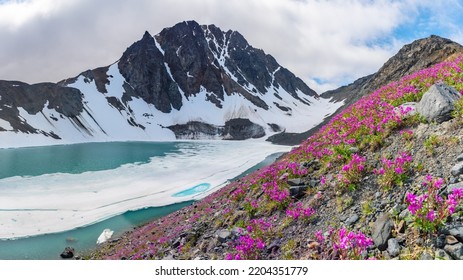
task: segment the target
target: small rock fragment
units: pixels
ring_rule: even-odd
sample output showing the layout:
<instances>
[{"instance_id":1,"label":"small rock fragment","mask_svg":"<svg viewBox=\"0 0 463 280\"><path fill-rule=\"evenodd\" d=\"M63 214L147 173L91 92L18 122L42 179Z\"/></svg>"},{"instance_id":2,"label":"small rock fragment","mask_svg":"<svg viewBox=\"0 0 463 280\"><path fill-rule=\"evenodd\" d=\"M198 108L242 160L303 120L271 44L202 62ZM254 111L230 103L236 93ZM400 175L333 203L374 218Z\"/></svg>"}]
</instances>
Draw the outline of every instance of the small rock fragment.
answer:
<instances>
[{"instance_id":1,"label":"small rock fragment","mask_svg":"<svg viewBox=\"0 0 463 280\"><path fill-rule=\"evenodd\" d=\"M65 259L69 259L74 257L74 250L75 252L74 248L70 247L65 247L64 251L60 254L61 258Z\"/></svg>"},{"instance_id":2,"label":"small rock fragment","mask_svg":"<svg viewBox=\"0 0 463 280\"><path fill-rule=\"evenodd\" d=\"M453 167L452 167L451 171L450 171L452 175L456 177L457 176L461 174L463 174L463 162L460 162L457 164Z\"/></svg>"},{"instance_id":3,"label":"small rock fragment","mask_svg":"<svg viewBox=\"0 0 463 280\"><path fill-rule=\"evenodd\" d=\"M387 251L391 257L395 257L399 255L400 253L400 247L399 243L396 238L392 238L388 240L388 244Z\"/></svg>"},{"instance_id":4,"label":"small rock fragment","mask_svg":"<svg viewBox=\"0 0 463 280\"><path fill-rule=\"evenodd\" d=\"M454 244L458 243L458 241L455 237L451 235L447 235L446 238L446 244L450 245L454 245Z\"/></svg>"},{"instance_id":5,"label":"small rock fragment","mask_svg":"<svg viewBox=\"0 0 463 280\"><path fill-rule=\"evenodd\" d=\"M346 225L349 226L350 226L357 222L359 218L359 217L355 212L353 215L349 217L346 221Z\"/></svg>"},{"instance_id":6,"label":"small rock fragment","mask_svg":"<svg viewBox=\"0 0 463 280\"><path fill-rule=\"evenodd\" d=\"M449 254L453 259L459 260L463 260L463 244L461 243L456 243L458 244L450 245L446 245L444 248L445 252Z\"/></svg>"}]
</instances>

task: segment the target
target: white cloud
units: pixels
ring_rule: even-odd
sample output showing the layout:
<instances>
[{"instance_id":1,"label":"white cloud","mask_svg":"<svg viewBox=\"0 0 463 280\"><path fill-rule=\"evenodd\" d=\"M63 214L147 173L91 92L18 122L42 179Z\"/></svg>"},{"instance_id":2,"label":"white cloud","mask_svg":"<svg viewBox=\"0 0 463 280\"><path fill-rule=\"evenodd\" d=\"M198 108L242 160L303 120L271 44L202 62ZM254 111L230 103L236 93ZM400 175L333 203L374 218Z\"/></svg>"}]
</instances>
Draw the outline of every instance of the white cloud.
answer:
<instances>
[{"instance_id":1,"label":"white cloud","mask_svg":"<svg viewBox=\"0 0 463 280\"><path fill-rule=\"evenodd\" d=\"M46 18L61 11L70 7L75 1L70 0L66 1L44 0L16 0L12 1L5 1L0 4L0 26L9 28L13 30L38 18Z\"/></svg>"},{"instance_id":2,"label":"white cloud","mask_svg":"<svg viewBox=\"0 0 463 280\"><path fill-rule=\"evenodd\" d=\"M14 79L28 82L55 81L75 75L86 69L110 64L118 59L129 45L140 38L146 29L153 34L180 21L193 19L202 24L214 24L225 30L231 29L240 32L254 46L274 56L278 62L318 90L329 89L374 72L396 51L401 42L393 39L393 32L399 25L413 21L419 15L417 5L429 7L439 1L424 1L412 0L404 1L382 0L378 1L360 0L334 0L330 1L312 0L303 1L287 0L238 0L230 1L208 0L98 0L30 0L26 1L8 1L0 6L0 62L0 79ZM322 86L315 81L327 81Z\"/></svg>"}]
</instances>

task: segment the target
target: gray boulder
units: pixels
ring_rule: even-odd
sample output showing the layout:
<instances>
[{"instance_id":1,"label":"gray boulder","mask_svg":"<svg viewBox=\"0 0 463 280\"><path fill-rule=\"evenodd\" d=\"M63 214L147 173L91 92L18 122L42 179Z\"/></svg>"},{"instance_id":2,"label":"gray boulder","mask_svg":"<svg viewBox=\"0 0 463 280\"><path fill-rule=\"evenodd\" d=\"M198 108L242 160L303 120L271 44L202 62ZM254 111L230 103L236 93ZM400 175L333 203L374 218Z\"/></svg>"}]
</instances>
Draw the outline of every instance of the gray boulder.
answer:
<instances>
[{"instance_id":1,"label":"gray boulder","mask_svg":"<svg viewBox=\"0 0 463 280\"><path fill-rule=\"evenodd\" d=\"M294 178L292 179L288 179L287 182L290 186L297 186L304 185L304 183L302 179L303 178Z\"/></svg>"},{"instance_id":2,"label":"gray boulder","mask_svg":"<svg viewBox=\"0 0 463 280\"><path fill-rule=\"evenodd\" d=\"M424 254L423 252L420 258L420 260L433 260L433 258L428 252L424 252Z\"/></svg>"},{"instance_id":3,"label":"gray boulder","mask_svg":"<svg viewBox=\"0 0 463 280\"><path fill-rule=\"evenodd\" d=\"M457 175L463 174L463 162L460 162L454 166L451 170L451 174L454 176L459 176Z\"/></svg>"},{"instance_id":4,"label":"gray boulder","mask_svg":"<svg viewBox=\"0 0 463 280\"><path fill-rule=\"evenodd\" d=\"M75 252L74 248L70 247L66 247L62 253L60 254L61 258L65 259L69 259L74 257L74 252Z\"/></svg>"},{"instance_id":5,"label":"gray boulder","mask_svg":"<svg viewBox=\"0 0 463 280\"><path fill-rule=\"evenodd\" d=\"M461 243L456 243L458 244L450 245L446 245L444 248L445 252L449 254L454 259L459 260L463 260L463 244Z\"/></svg>"},{"instance_id":6,"label":"gray boulder","mask_svg":"<svg viewBox=\"0 0 463 280\"><path fill-rule=\"evenodd\" d=\"M220 243L224 243L228 241L227 240L231 237L232 233L230 231L226 230L220 230L217 234L217 238Z\"/></svg>"},{"instance_id":7,"label":"gray boulder","mask_svg":"<svg viewBox=\"0 0 463 280\"><path fill-rule=\"evenodd\" d=\"M461 154L457 157L457 161L463 161L463 153Z\"/></svg>"},{"instance_id":8,"label":"gray boulder","mask_svg":"<svg viewBox=\"0 0 463 280\"><path fill-rule=\"evenodd\" d=\"M435 252L435 260L452 260L451 256L445 252L445 251L441 249L437 249Z\"/></svg>"},{"instance_id":9,"label":"gray boulder","mask_svg":"<svg viewBox=\"0 0 463 280\"><path fill-rule=\"evenodd\" d=\"M354 224L359 220L359 216L355 213L353 215L349 217L346 221L346 225L349 226L353 225Z\"/></svg>"},{"instance_id":10,"label":"gray boulder","mask_svg":"<svg viewBox=\"0 0 463 280\"><path fill-rule=\"evenodd\" d=\"M380 251L383 251L387 249L388 245L388 240L391 236L392 232L393 223L387 214L382 214L377 220L374 225L372 238L374 242L374 243Z\"/></svg>"},{"instance_id":11,"label":"gray boulder","mask_svg":"<svg viewBox=\"0 0 463 280\"><path fill-rule=\"evenodd\" d=\"M459 242L463 242L463 226L457 226L450 229L449 228L449 233L456 238Z\"/></svg>"},{"instance_id":12,"label":"gray boulder","mask_svg":"<svg viewBox=\"0 0 463 280\"><path fill-rule=\"evenodd\" d=\"M393 109L396 114L400 114L403 112L407 111L407 113L402 117L406 117L415 115L417 112L417 108L416 110L417 104L417 102L407 102Z\"/></svg>"},{"instance_id":13,"label":"gray boulder","mask_svg":"<svg viewBox=\"0 0 463 280\"><path fill-rule=\"evenodd\" d=\"M388 244L387 251L392 258L393 256L393 258L399 255L400 253L400 247L399 243L396 238L392 238L388 240Z\"/></svg>"},{"instance_id":14,"label":"gray boulder","mask_svg":"<svg viewBox=\"0 0 463 280\"><path fill-rule=\"evenodd\" d=\"M454 104L460 97L459 92L454 88L442 83L431 86L428 91L424 94L421 100L416 107L418 113L423 116L426 120L431 121L435 121L441 123L450 119L451 117L451 113L454 108Z\"/></svg>"}]
</instances>

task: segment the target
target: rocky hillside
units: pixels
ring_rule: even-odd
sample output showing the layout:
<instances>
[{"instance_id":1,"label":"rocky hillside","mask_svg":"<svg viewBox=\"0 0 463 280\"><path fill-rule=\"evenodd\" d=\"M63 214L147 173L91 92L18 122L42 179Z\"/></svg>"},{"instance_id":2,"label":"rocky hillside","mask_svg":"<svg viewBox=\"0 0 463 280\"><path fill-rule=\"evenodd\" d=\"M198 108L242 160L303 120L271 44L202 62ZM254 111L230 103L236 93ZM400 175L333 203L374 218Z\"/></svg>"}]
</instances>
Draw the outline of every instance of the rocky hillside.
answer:
<instances>
[{"instance_id":1,"label":"rocky hillside","mask_svg":"<svg viewBox=\"0 0 463 280\"><path fill-rule=\"evenodd\" d=\"M329 123L291 152L273 164L229 185L217 192L190 206L116 238L84 256L84 258L125 259L463 259L463 151L462 147L463 123L463 55L411 74L381 87L358 101L333 118Z\"/></svg>"},{"instance_id":2,"label":"rocky hillside","mask_svg":"<svg viewBox=\"0 0 463 280\"><path fill-rule=\"evenodd\" d=\"M335 111L340 104L331 104L322 99L300 79L262 50L252 47L241 34L235 31L224 31L213 25L200 25L191 20L163 30L154 36L146 32L141 39L130 46L116 63L83 72L76 77L63 80L57 84L47 83L31 85L19 82L0 81L0 145L52 144L95 141L142 140L209 139L241 139L260 138L284 131L293 132L305 131L322 120L324 116Z\"/></svg>"},{"instance_id":3,"label":"rocky hillside","mask_svg":"<svg viewBox=\"0 0 463 280\"><path fill-rule=\"evenodd\" d=\"M321 123L309 131L302 133L281 133L270 137L269 141L276 143L293 145L298 144L318 130L329 122L331 118L344 110L362 97L391 82L440 62L450 59L458 54L463 53L463 46L448 39L433 35L430 37L418 40L406 45L400 49L398 53L389 59L376 73L360 78L349 85L343 86L337 89L328 91L321 94L321 98L328 98L335 103L342 102L343 106L337 109L335 113L328 117Z\"/></svg>"}]
</instances>

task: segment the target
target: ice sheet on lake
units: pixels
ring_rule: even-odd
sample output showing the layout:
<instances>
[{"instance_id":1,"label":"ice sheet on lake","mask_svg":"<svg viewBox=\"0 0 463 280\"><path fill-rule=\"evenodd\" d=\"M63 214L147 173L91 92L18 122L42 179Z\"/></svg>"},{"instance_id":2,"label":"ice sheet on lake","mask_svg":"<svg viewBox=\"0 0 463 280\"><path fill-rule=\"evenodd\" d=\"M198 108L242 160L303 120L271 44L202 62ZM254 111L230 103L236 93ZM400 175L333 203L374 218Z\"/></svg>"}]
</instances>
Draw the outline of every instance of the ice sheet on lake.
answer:
<instances>
[{"instance_id":1,"label":"ice sheet on lake","mask_svg":"<svg viewBox=\"0 0 463 280\"><path fill-rule=\"evenodd\" d=\"M154 206L161 206L203 197L219 188L229 179L236 176L265 159L269 154L288 151L291 147L274 145L260 141L228 142L223 141L211 142L201 142L181 143L180 153L170 154L161 158L153 158L148 164L127 164L116 169L78 174L49 174L33 177L13 177L0 180L0 239L22 237L64 231L90 224L127 211ZM202 183L210 183L212 187L207 191L194 197L190 196L175 197L171 195Z\"/></svg>"}]
</instances>

